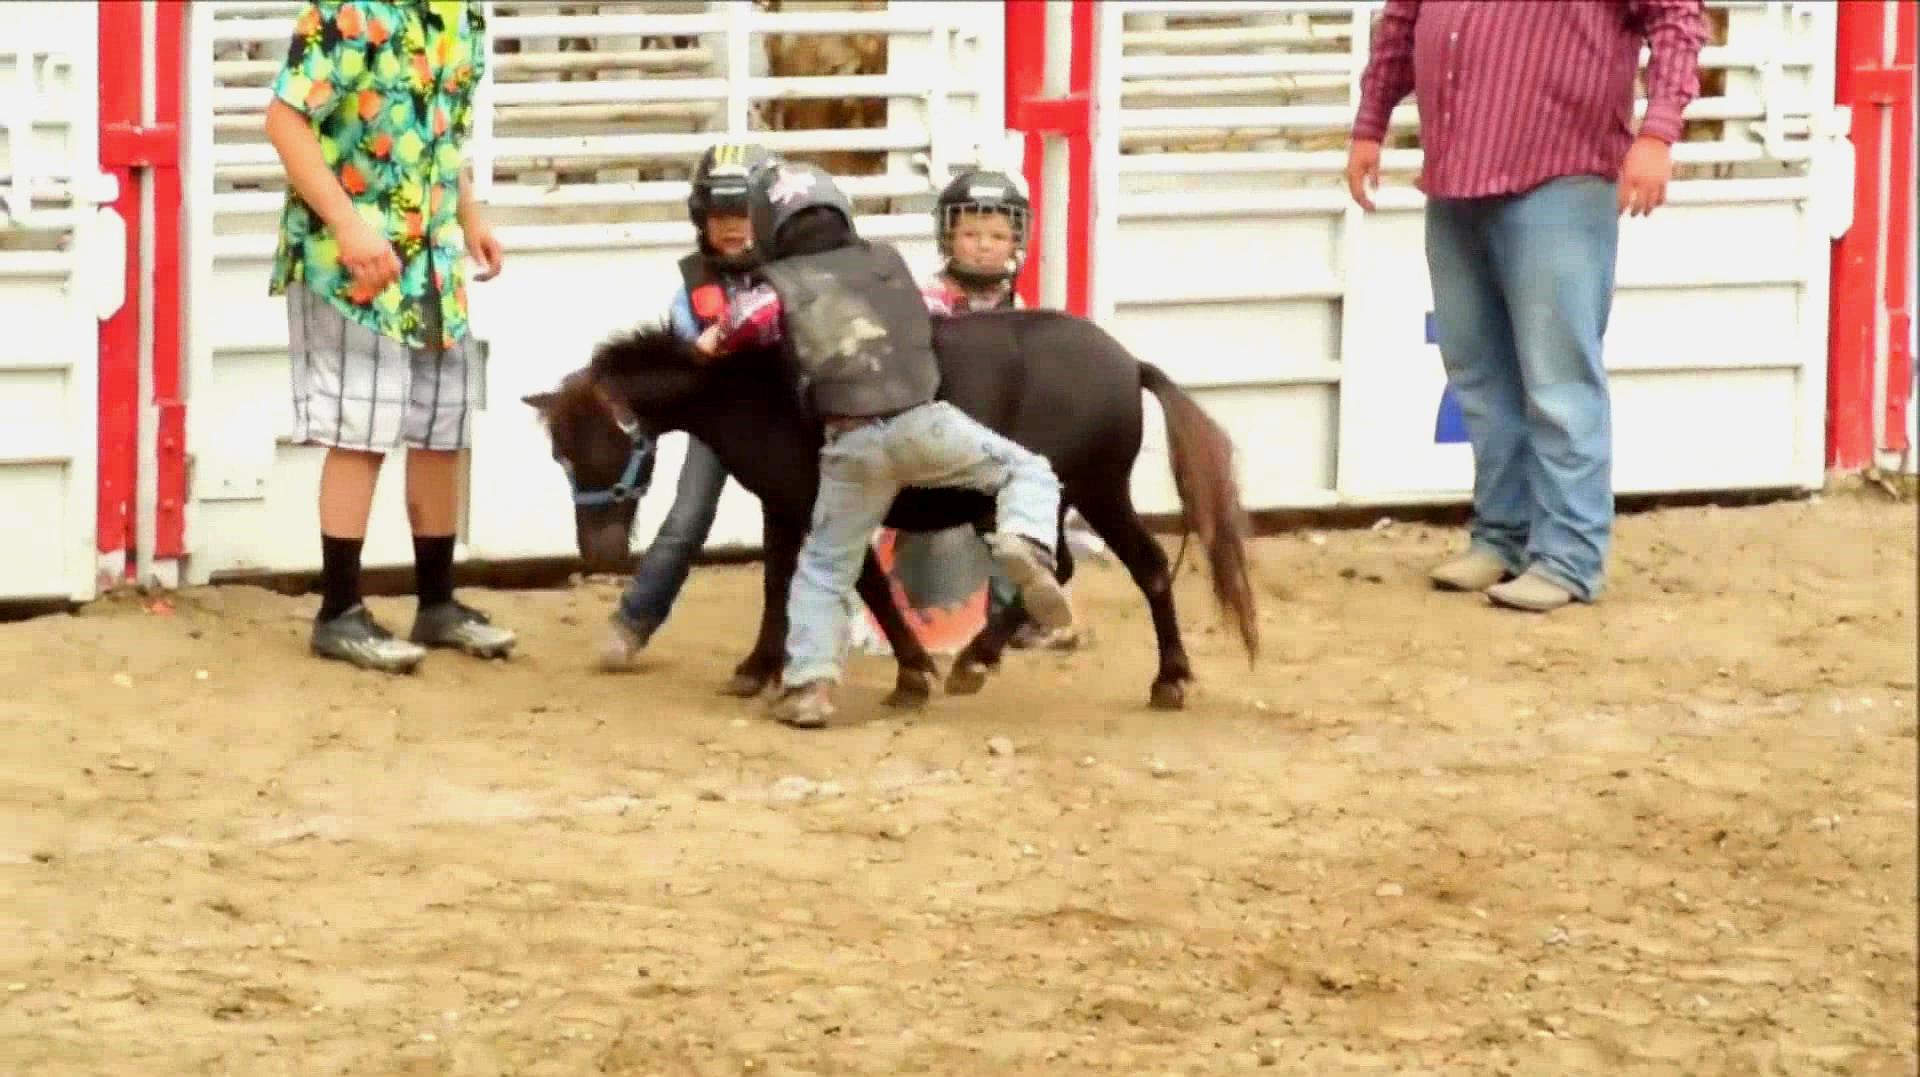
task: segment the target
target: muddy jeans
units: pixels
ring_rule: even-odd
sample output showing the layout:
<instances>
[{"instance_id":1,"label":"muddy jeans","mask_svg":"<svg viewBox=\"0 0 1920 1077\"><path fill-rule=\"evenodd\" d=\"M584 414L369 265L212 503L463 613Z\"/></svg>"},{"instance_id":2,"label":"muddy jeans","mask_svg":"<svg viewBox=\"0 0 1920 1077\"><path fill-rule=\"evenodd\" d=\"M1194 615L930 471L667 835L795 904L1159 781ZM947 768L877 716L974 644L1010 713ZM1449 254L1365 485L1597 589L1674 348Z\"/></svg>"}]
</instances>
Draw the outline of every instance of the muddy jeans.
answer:
<instances>
[{"instance_id":1,"label":"muddy jeans","mask_svg":"<svg viewBox=\"0 0 1920 1077\"><path fill-rule=\"evenodd\" d=\"M881 525L897 494L904 486L968 488L996 496L998 531L1030 538L1047 551L1055 549L1060 487L1047 460L989 429L946 402L934 402L836 433L831 431L821 453L821 476L811 527L801 551L788 602L789 628L784 683L789 689L819 680L838 681L849 620L858 601L854 586L873 532Z\"/></svg>"}]
</instances>

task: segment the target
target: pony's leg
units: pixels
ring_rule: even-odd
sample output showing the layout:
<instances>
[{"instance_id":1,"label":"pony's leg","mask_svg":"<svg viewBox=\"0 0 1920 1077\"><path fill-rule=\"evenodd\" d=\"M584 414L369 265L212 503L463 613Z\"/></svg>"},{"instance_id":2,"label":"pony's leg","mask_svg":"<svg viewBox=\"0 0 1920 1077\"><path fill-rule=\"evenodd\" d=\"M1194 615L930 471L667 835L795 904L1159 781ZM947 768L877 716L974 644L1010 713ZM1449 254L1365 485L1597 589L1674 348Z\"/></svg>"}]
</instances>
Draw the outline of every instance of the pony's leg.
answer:
<instances>
[{"instance_id":1,"label":"pony's leg","mask_svg":"<svg viewBox=\"0 0 1920 1077\"><path fill-rule=\"evenodd\" d=\"M804 529L763 514L763 609L759 630L753 648L737 666L723 692L743 699L757 696L776 678L782 668L787 627L787 596L796 567L799 550L804 539Z\"/></svg>"},{"instance_id":2,"label":"pony's leg","mask_svg":"<svg viewBox=\"0 0 1920 1077\"><path fill-rule=\"evenodd\" d=\"M887 706L899 708L918 708L927 705L939 672L931 656L911 629L894 598L891 586L870 546L865 554L855 590L871 612L897 661L896 686L883 702Z\"/></svg>"},{"instance_id":3,"label":"pony's leg","mask_svg":"<svg viewBox=\"0 0 1920 1077\"><path fill-rule=\"evenodd\" d=\"M982 691L989 673L997 669L1001 655L1007 642L1028 618L1023 607L1017 603L994 612L980 631L957 656L945 682L945 690L950 695L971 695Z\"/></svg>"},{"instance_id":4,"label":"pony's leg","mask_svg":"<svg viewBox=\"0 0 1920 1077\"><path fill-rule=\"evenodd\" d=\"M1022 625L1029 619L1023 606L1017 602L993 614L983 628L958 655L946 681L946 691L953 695L975 694L983 688L988 674L997 669L1006 645ZM1071 581L1076 567L1062 526L1071 502L1063 499L1059 514L1060 526L1055 551L1055 575L1063 586ZM984 532L988 526L983 523L975 529Z\"/></svg>"},{"instance_id":5,"label":"pony's leg","mask_svg":"<svg viewBox=\"0 0 1920 1077\"><path fill-rule=\"evenodd\" d=\"M1193 678L1190 662L1184 648L1176 615L1171 572L1166 554L1145 527L1132 505L1127 474L1076 502L1082 516L1123 563L1148 602L1159 653L1159 668L1150 690L1150 704L1154 709L1177 710L1184 706L1186 686Z\"/></svg>"}]
</instances>

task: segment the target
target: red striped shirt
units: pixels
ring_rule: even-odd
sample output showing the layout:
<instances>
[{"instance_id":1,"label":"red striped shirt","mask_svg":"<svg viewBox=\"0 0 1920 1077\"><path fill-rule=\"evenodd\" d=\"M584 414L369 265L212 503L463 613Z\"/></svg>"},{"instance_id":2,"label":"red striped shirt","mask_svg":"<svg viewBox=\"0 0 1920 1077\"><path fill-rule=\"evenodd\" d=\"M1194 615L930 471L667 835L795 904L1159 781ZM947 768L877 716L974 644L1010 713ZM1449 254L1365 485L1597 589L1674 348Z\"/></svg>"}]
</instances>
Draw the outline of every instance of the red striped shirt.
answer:
<instances>
[{"instance_id":1,"label":"red striped shirt","mask_svg":"<svg viewBox=\"0 0 1920 1077\"><path fill-rule=\"evenodd\" d=\"M1682 110L1699 94L1697 59L1708 33L1703 0L1388 0L1376 26L1351 137L1381 142L1392 109L1411 92L1417 101L1424 162L1420 187L1429 197L1464 198L1518 193L1563 175L1599 175L1615 181L1636 133L1631 125L1641 44L1649 45L1647 112L1637 133L1672 143L1680 138Z\"/></svg>"}]
</instances>

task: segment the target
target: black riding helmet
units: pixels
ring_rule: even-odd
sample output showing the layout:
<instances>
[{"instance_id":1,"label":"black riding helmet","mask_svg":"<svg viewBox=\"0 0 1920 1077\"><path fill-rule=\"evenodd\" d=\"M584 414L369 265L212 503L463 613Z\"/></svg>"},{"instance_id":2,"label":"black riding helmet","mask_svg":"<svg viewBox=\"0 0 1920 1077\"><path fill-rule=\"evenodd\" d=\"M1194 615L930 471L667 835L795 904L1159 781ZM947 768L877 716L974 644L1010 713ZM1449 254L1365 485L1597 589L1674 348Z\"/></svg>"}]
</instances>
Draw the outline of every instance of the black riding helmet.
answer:
<instances>
[{"instance_id":1,"label":"black riding helmet","mask_svg":"<svg viewBox=\"0 0 1920 1077\"><path fill-rule=\"evenodd\" d=\"M749 215L756 241L764 259L770 261L796 253L794 236L787 226L805 211L824 210L844 223L844 236L850 238L856 234L853 208L848 198L835 184L830 174L812 164L774 160L755 170L750 184Z\"/></svg>"},{"instance_id":2,"label":"black riding helmet","mask_svg":"<svg viewBox=\"0 0 1920 1077\"><path fill-rule=\"evenodd\" d=\"M965 286L978 288L994 286L1017 277L1027 253L1031 215L1030 202L1017 183L1004 173L984 170L969 170L956 176L939 195L934 210L936 243L948 273ZM980 273L955 264L951 241L953 229L963 215L972 213L999 213L1008 216L1013 231L1013 253L1008 265L1003 272Z\"/></svg>"},{"instance_id":3,"label":"black riding helmet","mask_svg":"<svg viewBox=\"0 0 1920 1077\"><path fill-rule=\"evenodd\" d=\"M736 271L752 268L759 260L759 251L752 245L734 257L723 257L711 246L706 233L706 219L713 211L748 214L748 185L751 172L773 160L769 151L757 144L717 143L703 153L694 172L687 201L688 214L697 234L699 250L717 268Z\"/></svg>"}]
</instances>

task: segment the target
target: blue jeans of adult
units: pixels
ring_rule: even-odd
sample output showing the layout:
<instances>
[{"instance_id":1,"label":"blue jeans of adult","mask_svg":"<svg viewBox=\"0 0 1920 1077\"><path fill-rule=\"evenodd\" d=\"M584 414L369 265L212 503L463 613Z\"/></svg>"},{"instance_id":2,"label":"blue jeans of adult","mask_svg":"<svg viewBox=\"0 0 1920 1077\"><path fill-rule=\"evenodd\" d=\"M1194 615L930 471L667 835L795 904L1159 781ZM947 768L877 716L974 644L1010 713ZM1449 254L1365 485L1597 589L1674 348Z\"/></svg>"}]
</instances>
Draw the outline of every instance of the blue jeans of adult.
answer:
<instances>
[{"instance_id":1,"label":"blue jeans of adult","mask_svg":"<svg viewBox=\"0 0 1920 1077\"><path fill-rule=\"evenodd\" d=\"M619 602L617 616L645 639L665 623L690 571L693 559L706 544L728 475L712 451L700 441L689 437L674 501L655 538L644 553Z\"/></svg>"},{"instance_id":2,"label":"blue jeans of adult","mask_svg":"<svg viewBox=\"0 0 1920 1077\"><path fill-rule=\"evenodd\" d=\"M820 482L808 535L800 553L788 600L789 629L784 685L790 689L820 681L838 681L849 620L858 599L853 588L873 533L880 526L900 489L906 486L970 488L995 496L999 534L1022 536L1048 552L1056 548L1060 486L1048 460L989 429L948 403L936 401L838 432L830 432L820 454Z\"/></svg>"},{"instance_id":3,"label":"blue jeans of adult","mask_svg":"<svg viewBox=\"0 0 1920 1077\"><path fill-rule=\"evenodd\" d=\"M1580 600L1592 601L1602 589L1614 515L1611 409L1601 347L1611 308L1618 233L1616 186L1599 176L1557 178L1518 195L1464 199L1429 199L1426 210L1426 252L1434 295L1437 338L1447 377L1460 404L1475 463L1471 544L1495 555L1514 573L1531 569L1564 586Z\"/></svg>"}]
</instances>

